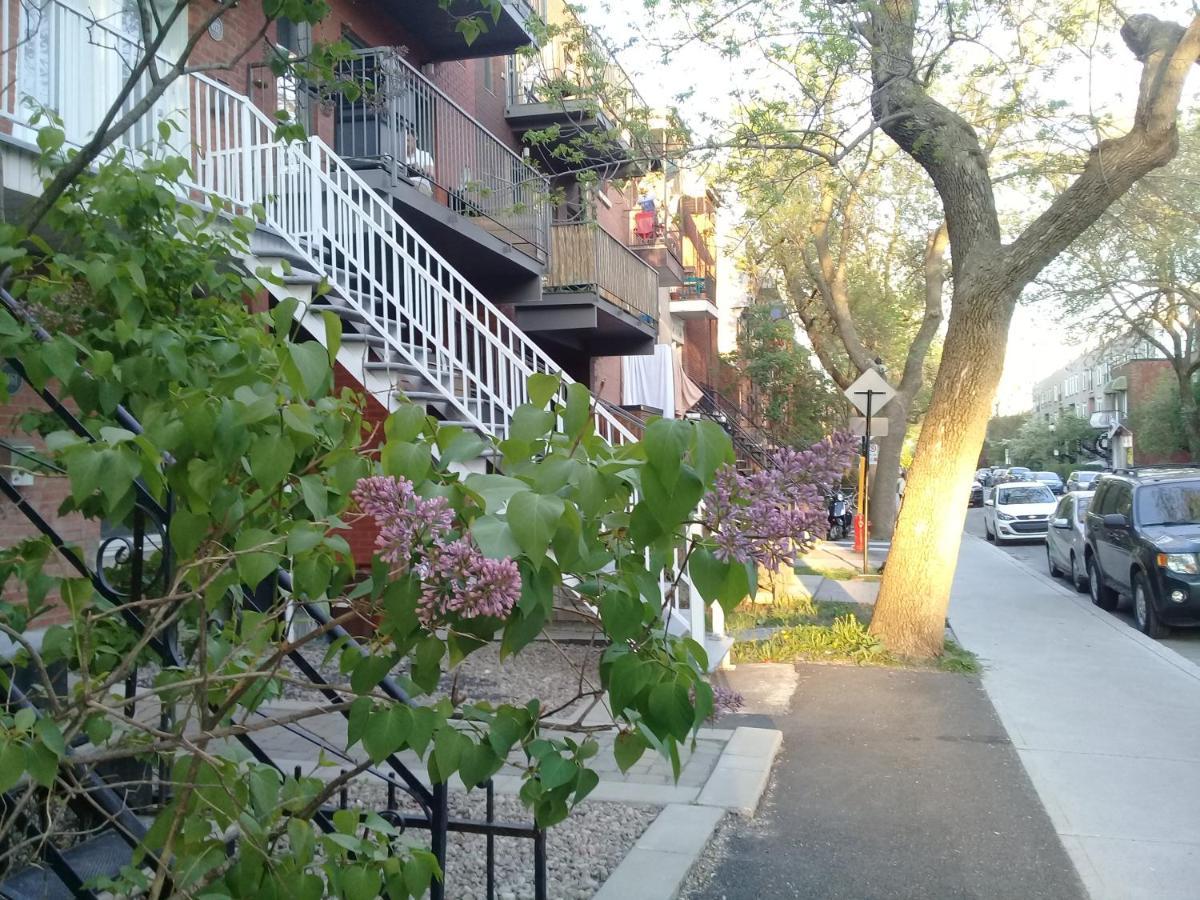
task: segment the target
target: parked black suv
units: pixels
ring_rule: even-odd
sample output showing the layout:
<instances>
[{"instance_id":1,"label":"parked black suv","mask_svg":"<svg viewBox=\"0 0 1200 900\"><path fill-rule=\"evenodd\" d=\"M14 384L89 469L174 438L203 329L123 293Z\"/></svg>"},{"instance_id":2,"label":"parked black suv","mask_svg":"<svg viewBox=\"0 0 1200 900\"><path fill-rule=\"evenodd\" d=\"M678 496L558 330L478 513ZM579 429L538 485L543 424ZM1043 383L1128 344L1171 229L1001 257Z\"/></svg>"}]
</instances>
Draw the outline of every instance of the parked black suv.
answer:
<instances>
[{"instance_id":1,"label":"parked black suv","mask_svg":"<svg viewBox=\"0 0 1200 900\"><path fill-rule=\"evenodd\" d=\"M1137 627L1150 637L1163 637L1171 626L1200 626L1200 465L1145 467L1108 473L1095 481L1095 495L1087 514L1085 560L1093 603L1108 611L1117 607L1121 594L1132 598Z\"/></svg>"}]
</instances>

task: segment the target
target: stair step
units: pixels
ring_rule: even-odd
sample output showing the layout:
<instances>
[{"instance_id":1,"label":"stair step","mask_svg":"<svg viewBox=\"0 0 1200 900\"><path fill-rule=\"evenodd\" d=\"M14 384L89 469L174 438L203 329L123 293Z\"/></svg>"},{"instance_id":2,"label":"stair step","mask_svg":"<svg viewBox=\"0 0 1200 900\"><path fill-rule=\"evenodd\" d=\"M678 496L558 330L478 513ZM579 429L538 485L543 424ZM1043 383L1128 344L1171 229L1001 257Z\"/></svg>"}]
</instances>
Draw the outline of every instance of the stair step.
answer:
<instances>
[{"instance_id":1,"label":"stair step","mask_svg":"<svg viewBox=\"0 0 1200 900\"><path fill-rule=\"evenodd\" d=\"M84 883L103 877L112 878L119 874L121 868L132 861L132 848L115 830L110 830L62 852L63 859ZM9 900L74 900L75 895L63 881L48 867L29 867L0 883L0 896Z\"/></svg>"}]
</instances>

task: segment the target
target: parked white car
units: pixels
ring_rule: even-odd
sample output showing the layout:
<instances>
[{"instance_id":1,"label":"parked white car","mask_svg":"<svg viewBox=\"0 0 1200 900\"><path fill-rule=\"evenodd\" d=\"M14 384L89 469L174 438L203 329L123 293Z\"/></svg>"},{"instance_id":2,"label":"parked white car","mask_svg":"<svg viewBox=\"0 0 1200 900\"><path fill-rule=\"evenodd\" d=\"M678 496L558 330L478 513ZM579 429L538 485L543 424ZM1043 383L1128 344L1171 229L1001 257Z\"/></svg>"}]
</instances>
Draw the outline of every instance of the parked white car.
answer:
<instances>
[{"instance_id":1,"label":"parked white car","mask_svg":"<svg viewBox=\"0 0 1200 900\"><path fill-rule=\"evenodd\" d=\"M1028 482L1007 482L997 486L990 497L984 501L984 526L987 539L999 541L1030 540L1043 540L1047 534L1049 521L1059 501L1044 483L1032 481Z\"/></svg>"},{"instance_id":2,"label":"parked white car","mask_svg":"<svg viewBox=\"0 0 1200 900\"><path fill-rule=\"evenodd\" d=\"M1085 564L1085 535L1086 513L1094 495L1093 491L1073 491L1063 495L1051 520L1046 540L1048 569L1052 577L1067 576L1076 590L1082 593L1089 589Z\"/></svg>"}]
</instances>

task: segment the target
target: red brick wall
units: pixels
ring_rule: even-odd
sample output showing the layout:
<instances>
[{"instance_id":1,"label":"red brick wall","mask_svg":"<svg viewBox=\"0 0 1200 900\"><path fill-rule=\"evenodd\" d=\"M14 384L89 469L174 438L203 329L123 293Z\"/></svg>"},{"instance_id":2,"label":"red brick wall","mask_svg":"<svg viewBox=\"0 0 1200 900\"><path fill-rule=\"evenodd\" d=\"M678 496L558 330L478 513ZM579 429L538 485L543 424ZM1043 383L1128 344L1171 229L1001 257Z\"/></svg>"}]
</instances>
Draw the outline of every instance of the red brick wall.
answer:
<instances>
[{"instance_id":1,"label":"red brick wall","mask_svg":"<svg viewBox=\"0 0 1200 900\"><path fill-rule=\"evenodd\" d=\"M1132 360L1112 370L1114 377L1123 375L1127 380L1127 418L1152 398L1164 379L1171 379L1175 378L1170 362L1163 359ZM1173 463L1190 461L1190 454L1181 451L1170 455L1158 455L1147 453L1139 448L1136 431L1133 436L1133 446L1134 464L1139 465L1150 465L1158 463Z\"/></svg>"},{"instance_id":2,"label":"red brick wall","mask_svg":"<svg viewBox=\"0 0 1200 900\"><path fill-rule=\"evenodd\" d=\"M596 218L601 227L624 245L629 245L630 225L630 212L636 204L636 188L632 181L622 190L616 183L606 182L605 196L610 202L611 206L598 200L596 204Z\"/></svg>"},{"instance_id":3,"label":"red brick wall","mask_svg":"<svg viewBox=\"0 0 1200 900\"><path fill-rule=\"evenodd\" d=\"M683 365L685 373L696 382L706 384L713 384L717 379L716 365L717 359L715 320L705 319L693 319L685 322L685 340L683 348Z\"/></svg>"},{"instance_id":4,"label":"red brick wall","mask_svg":"<svg viewBox=\"0 0 1200 900\"><path fill-rule=\"evenodd\" d=\"M56 511L71 492L66 476L35 474L33 485L18 488L23 498L56 529L65 540L76 547L89 564L94 560L100 537L99 523L76 514L59 517ZM42 439L21 430L17 420L28 411L45 412L46 406L28 385L23 385L10 399L8 404L0 406L0 435L13 444L45 448ZM5 499L0 501L0 546L8 547L38 534L36 529L16 506ZM55 609L35 621L38 628L68 620L65 610ZM49 573L61 575L76 574L64 564L56 564L48 568ZM0 448L0 465L8 467L9 452ZM15 593L10 582L9 593Z\"/></svg>"}]
</instances>

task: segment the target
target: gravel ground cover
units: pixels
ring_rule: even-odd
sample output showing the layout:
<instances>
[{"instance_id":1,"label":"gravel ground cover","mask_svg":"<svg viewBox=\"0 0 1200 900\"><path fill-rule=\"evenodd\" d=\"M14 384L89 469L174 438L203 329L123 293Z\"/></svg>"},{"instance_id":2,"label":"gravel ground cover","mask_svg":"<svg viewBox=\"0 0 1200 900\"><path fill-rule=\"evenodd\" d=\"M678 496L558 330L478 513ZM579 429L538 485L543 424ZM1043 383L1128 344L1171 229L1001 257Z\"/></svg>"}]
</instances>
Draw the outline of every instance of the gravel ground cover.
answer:
<instances>
[{"instance_id":1,"label":"gravel ground cover","mask_svg":"<svg viewBox=\"0 0 1200 900\"><path fill-rule=\"evenodd\" d=\"M548 896L553 900L586 900L594 895L660 811L660 807L594 802L583 802L567 819L547 832ZM451 833L448 844L446 875L446 900L485 900L486 840L483 836ZM533 840L524 838L496 838L496 897L500 900L531 900L534 895ZM486 796L481 790L469 794L451 793L449 803L452 817L484 820ZM530 823L531 815L515 796L495 796L495 820L513 823ZM383 802L382 793L375 784L356 781L351 792L351 803L369 806Z\"/></svg>"}]
</instances>

